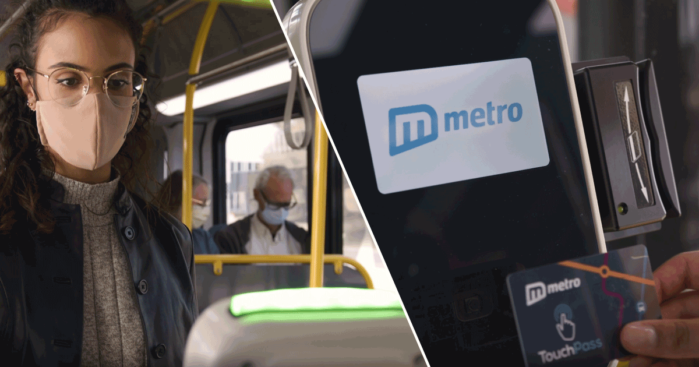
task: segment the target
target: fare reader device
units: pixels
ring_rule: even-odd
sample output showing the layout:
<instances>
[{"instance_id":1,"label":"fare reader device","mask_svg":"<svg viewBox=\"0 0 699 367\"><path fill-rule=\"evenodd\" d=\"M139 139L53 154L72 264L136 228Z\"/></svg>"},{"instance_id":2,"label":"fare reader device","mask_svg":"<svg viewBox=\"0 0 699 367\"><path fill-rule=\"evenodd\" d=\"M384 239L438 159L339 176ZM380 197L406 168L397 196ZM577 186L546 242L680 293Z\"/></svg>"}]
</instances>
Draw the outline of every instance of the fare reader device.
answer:
<instances>
[{"instance_id":1,"label":"fare reader device","mask_svg":"<svg viewBox=\"0 0 699 367\"><path fill-rule=\"evenodd\" d=\"M506 279L509 274L553 263L606 252L606 241L658 229L659 221L680 213L651 63L616 59L571 64L560 13L554 0L532 0L507 2L475 1L428 6L417 0L386 1L300 0L283 18L282 25L371 231L394 280L411 325L431 366L450 366L455 362L497 365L524 365Z\"/></svg>"},{"instance_id":2,"label":"fare reader device","mask_svg":"<svg viewBox=\"0 0 699 367\"><path fill-rule=\"evenodd\" d=\"M646 60L635 63L625 57L614 58L574 63L575 80L595 183L602 222L608 240L639 234L659 229L661 220L678 217L681 213L652 61Z\"/></svg>"}]
</instances>

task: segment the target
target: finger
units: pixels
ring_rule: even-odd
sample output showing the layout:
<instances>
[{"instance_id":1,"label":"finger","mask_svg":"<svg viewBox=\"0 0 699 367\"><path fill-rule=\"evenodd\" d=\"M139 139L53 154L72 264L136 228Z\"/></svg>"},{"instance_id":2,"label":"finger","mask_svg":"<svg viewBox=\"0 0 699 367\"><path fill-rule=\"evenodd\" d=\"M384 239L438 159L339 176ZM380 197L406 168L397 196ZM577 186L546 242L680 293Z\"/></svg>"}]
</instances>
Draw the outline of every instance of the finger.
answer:
<instances>
[{"instance_id":1,"label":"finger","mask_svg":"<svg viewBox=\"0 0 699 367\"><path fill-rule=\"evenodd\" d=\"M566 320L566 316L565 313L561 313L560 316L560 324L563 325L564 325Z\"/></svg>"},{"instance_id":2,"label":"finger","mask_svg":"<svg viewBox=\"0 0 699 367\"><path fill-rule=\"evenodd\" d=\"M692 320L651 320L634 322L627 325L622 329L621 338L622 345L630 352L634 354L650 357L673 359L694 358L699 358L699 319Z\"/></svg>"},{"instance_id":3,"label":"finger","mask_svg":"<svg viewBox=\"0 0 699 367\"><path fill-rule=\"evenodd\" d=\"M628 367L664 367L669 366L686 367L690 367L699 366L699 360L695 359L675 360L671 360L652 358L641 356L634 356L629 362Z\"/></svg>"},{"instance_id":4,"label":"finger","mask_svg":"<svg viewBox=\"0 0 699 367\"><path fill-rule=\"evenodd\" d=\"M660 303L674 296L688 288L690 289L699 290L699 260L699 251L692 251L679 254L675 256L662 265L654 272L654 276L656 285L656 290Z\"/></svg>"},{"instance_id":5,"label":"finger","mask_svg":"<svg viewBox=\"0 0 699 367\"><path fill-rule=\"evenodd\" d=\"M657 362L652 364L651 367L679 367L679 365L675 363L678 361L670 360L661 360Z\"/></svg>"},{"instance_id":6,"label":"finger","mask_svg":"<svg viewBox=\"0 0 699 367\"><path fill-rule=\"evenodd\" d=\"M652 367L694 367L699 366L699 360L695 359L686 359L682 360L660 360L650 366Z\"/></svg>"},{"instance_id":7,"label":"finger","mask_svg":"<svg viewBox=\"0 0 699 367\"><path fill-rule=\"evenodd\" d=\"M650 367L657 359L647 357L643 356L636 356L630 360L628 367Z\"/></svg>"},{"instance_id":8,"label":"finger","mask_svg":"<svg viewBox=\"0 0 699 367\"><path fill-rule=\"evenodd\" d=\"M689 291L691 292L681 293L661 304L661 313L664 319L688 319L699 318L699 291Z\"/></svg>"}]
</instances>

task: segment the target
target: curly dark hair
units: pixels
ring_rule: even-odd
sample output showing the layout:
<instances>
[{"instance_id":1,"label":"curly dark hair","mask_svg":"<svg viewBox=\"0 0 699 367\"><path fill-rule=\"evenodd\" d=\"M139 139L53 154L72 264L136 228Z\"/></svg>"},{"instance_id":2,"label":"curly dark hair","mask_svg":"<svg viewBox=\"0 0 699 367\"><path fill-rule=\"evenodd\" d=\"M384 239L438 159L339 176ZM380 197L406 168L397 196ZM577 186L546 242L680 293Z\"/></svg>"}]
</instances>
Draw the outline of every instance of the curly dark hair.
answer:
<instances>
[{"instance_id":1,"label":"curly dark hair","mask_svg":"<svg viewBox=\"0 0 699 367\"><path fill-rule=\"evenodd\" d=\"M27 97L13 75L16 68L24 69L30 75L28 68L35 68L38 41L42 36L58 26L61 20L73 13L85 14L90 17L110 19L123 28L132 39L137 55L135 71L150 78L146 61L140 49L142 27L132 16L132 11L124 0L34 0L28 7L24 16L14 24L13 39L9 49L10 60L5 68L7 85L0 87L0 233L8 234L18 220L23 220L42 233L52 233L55 223L47 202L50 182L55 172L55 167L50 154L40 142L35 114L27 105ZM151 195L147 181L154 181L148 174L146 167L152 143L149 131L152 113L145 92L140 101L140 112L134 127L129 133L124 144L111 163L121 172L121 181L131 191L140 190Z\"/></svg>"}]
</instances>

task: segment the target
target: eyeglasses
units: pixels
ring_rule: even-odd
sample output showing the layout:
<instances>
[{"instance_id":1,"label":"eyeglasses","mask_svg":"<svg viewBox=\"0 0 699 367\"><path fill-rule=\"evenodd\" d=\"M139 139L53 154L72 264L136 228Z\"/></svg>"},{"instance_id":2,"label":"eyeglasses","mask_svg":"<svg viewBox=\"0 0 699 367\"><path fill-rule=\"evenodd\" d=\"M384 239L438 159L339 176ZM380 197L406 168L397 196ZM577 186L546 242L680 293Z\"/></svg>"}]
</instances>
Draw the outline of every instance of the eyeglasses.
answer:
<instances>
[{"instance_id":1,"label":"eyeglasses","mask_svg":"<svg viewBox=\"0 0 699 367\"><path fill-rule=\"evenodd\" d=\"M259 191L264 200L271 209L274 210L280 209L284 208L288 210L294 208L297 204L297 202L295 196L292 192L292 197L290 202L286 203L279 203L270 201L263 192L264 191L260 190Z\"/></svg>"},{"instance_id":2,"label":"eyeglasses","mask_svg":"<svg viewBox=\"0 0 699 367\"><path fill-rule=\"evenodd\" d=\"M103 83L102 88L105 93L113 104L118 107L130 107L139 101L145 88L145 83L147 79L135 71L129 70L120 70L113 72L106 76L97 76L89 77L85 72L72 68L66 67L57 69L47 75L27 67L26 69L46 78L49 85L49 93L52 99L60 104L68 107L77 105L88 93L90 89L91 80L95 78L103 78Z\"/></svg>"}]
</instances>

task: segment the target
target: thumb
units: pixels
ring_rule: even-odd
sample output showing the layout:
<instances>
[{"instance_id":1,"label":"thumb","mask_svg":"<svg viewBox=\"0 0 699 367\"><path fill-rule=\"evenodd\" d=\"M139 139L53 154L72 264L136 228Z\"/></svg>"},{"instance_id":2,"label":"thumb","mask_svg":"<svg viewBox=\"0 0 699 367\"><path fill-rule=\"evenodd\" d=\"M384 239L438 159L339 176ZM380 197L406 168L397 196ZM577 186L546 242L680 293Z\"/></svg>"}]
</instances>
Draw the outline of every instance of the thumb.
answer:
<instances>
[{"instance_id":1,"label":"thumb","mask_svg":"<svg viewBox=\"0 0 699 367\"><path fill-rule=\"evenodd\" d=\"M691 319L687 320L651 320L631 323L625 326L621 333L621 340L622 344L629 352L640 355L659 358L675 359L694 358L699 358L699 319Z\"/></svg>"}]
</instances>

